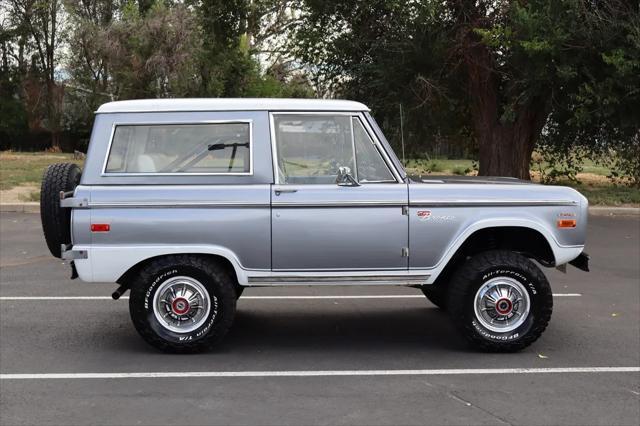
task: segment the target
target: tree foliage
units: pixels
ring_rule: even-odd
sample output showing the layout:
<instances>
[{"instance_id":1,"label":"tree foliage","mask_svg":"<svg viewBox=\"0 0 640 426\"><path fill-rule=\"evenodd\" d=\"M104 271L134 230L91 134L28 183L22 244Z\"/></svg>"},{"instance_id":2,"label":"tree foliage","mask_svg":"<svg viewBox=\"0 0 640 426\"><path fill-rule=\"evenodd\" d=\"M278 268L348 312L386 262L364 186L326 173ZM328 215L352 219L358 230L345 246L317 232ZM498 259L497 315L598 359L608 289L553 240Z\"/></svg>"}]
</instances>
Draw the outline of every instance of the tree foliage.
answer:
<instances>
[{"instance_id":1,"label":"tree foliage","mask_svg":"<svg viewBox=\"0 0 640 426\"><path fill-rule=\"evenodd\" d=\"M22 81L22 103L30 129L37 131L46 129L51 135L51 145L56 148L59 144L60 125L62 110L63 89L56 82L56 70L60 61L59 49L63 39L62 33L63 19L61 0L7 0L1 11L4 21L2 27L3 84L5 91L9 88L16 89L18 80ZM15 102L15 96L11 96L12 100L2 108L11 108L10 104ZM15 64L14 68L9 64Z\"/></svg>"},{"instance_id":2,"label":"tree foliage","mask_svg":"<svg viewBox=\"0 0 640 426\"><path fill-rule=\"evenodd\" d=\"M3 91L0 110L11 113L0 124L3 147L20 147L22 136L17 130L25 111L31 131L41 127L51 138L62 130L79 141L73 146L82 146L88 137L95 109L103 102L120 99L167 97L202 97L235 96L289 97L314 96L305 79L274 64L280 73L264 68L256 56L262 41L271 34L262 28L264 20L287 21L278 18L287 2L275 0L65 0L62 11L62 0L10 0L6 15L11 18L1 29L0 36L3 58L0 86ZM52 36L52 16L64 18L56 21L55 37ZM48 15L33 14L32 10L47 11Z\"/></svg>"},{"instance_id":3,"label":"tree foliage","mask_svg":"<svg viewBox=\"0 0 640 426\"><path fill-rule=\"evenodd\" d=\"M640 16L637 2L610 1L603 4L599 8L585 9L579 26L584 34L582 44L578 45L581 55L573 59L572 67L565 67L561 75L561 83L556 95L558 102L551 112L540 140L539 148L557 167L551 168L553 176L573 175L580 168L581 160L588 157L597 159L613 169L613 178L619 178L635 185L640 186L640 84Z\"/></svg>"},{"instance_id":4,"label":"tree foliage","mask_svg":"<svg viewBox=\"0 0 640 426\"><path fill-rule=\"evenodd\" d=\"M537 166L548 181L563 176L574 178L584 157L593 157L613 168L613 179L640 184L640 6L637 0L274 0L7 0L0 2L0 91L0 146L24 147L34 134L47 136L49 145L56 145L61 134L79 146L88 139L95 109L103 102L119 99L166 97L343 97L368 103L397 149L404 139L409 157L438 154L479 159L479 173L528 178L532 152L537 151Z\"/></svg>"},{"instance_id":5,"label":"tree foliage","mask_svg":"<svg viewBox=\"0 0 640 426\"><path fill-rule=\"evenodd\" d=\"M639 15L637 2L618 0L594 2L584 0L478 1L464 0L434 1L350 0L308 0L300 4L303 15L296 42L297 52L308 63L318 85L347 97L356 97L372 105L391 134L398 133L398 103L405 105L408 115L409 150L420 151L444 138L454 144L470 135L478 151L481 175L497 174L528 178L531 155L537 143L549 153L570 152L574 146L586 147L585 153L596 147L616 153L621 166L628 157L622 154L637 146L640 117L637 113L638 91L640 84L637 43Z\"/></svg>"}]
</instances>

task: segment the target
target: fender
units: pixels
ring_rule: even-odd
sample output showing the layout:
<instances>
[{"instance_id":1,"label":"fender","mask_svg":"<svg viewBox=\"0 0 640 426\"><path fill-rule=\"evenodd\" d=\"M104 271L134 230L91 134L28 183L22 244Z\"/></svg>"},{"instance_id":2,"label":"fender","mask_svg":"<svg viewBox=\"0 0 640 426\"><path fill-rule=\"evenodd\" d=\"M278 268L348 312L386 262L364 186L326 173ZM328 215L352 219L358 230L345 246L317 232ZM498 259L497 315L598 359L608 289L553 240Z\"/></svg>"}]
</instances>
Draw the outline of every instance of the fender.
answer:
<instances>
[{"instance_id":1,"label":"fender","mask_svg":"<svg viewBox=\"0 0 640 426\"><path fill-rule=\"evenodd\" d=\"M527 228L539 232L545 239L549 245L553 253L555 261L555 265L561 265L569 262L578 257L584 248L584 245L566 246L560 244L550 230L538 221L526 218L503 217L483 219L474 222L465 228L448 247L444 254L433 268L427 284L432 284L446 266L457 251L472 234L480 230L492 228L509 227L516 227Z\"/></svg>"},{"instance_id":2,"label":"fender","mask_svg":"<svg viewBox=\"0 0 640 426\"><path fill-rule=\"evenodd\" d=\"M207 254L220 256L225 258L232 264L239 282L242 286L248 283L247 272L252 270L243 267L234 252L225 247L213 245L128 245L124 246L106 245L74 245L73 250L83 250L87 252L87 258L74 261L79 277L85 282L116 282L123 274L136 265L150 258L164 255L181 254Z\"/></svg>"}]
</instances>

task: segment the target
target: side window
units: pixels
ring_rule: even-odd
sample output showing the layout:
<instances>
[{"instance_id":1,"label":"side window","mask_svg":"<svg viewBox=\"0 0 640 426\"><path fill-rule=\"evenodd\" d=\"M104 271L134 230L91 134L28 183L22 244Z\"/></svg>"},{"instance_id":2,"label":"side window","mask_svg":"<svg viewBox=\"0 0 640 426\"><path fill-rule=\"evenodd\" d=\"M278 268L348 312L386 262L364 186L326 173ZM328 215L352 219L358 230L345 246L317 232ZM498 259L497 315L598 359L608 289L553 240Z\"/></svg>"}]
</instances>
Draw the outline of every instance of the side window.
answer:
<instances>
[{"instance_id":1,"label":"side window","mask_svg":"<svg viewBox=\"0 0 640 426\"><path fill-rule=\"evenodd\" d=\"M334 183L337 176L339 167L348 167L354 171L354 158L349 116L313 115L282 115L278 114L274 116L275 134L278 158L279 178L280 183L328 184Z\"/></svg>"},{"instance_id":2,"label":"side window","mask_svg":"<svg viewBox=\"0 0 640 426\"><path fill-rule=\"evenodd\" d=\"M340 167L348 167L355 178L363 183L385 181L396 182L358 118L346 115L316 114L275 114L273 119L277 153L278 181L283 184L334 184Z\"/></svg>"},{"instance_id":3,"label":"side window","mask_svg":"<svg viewBox=\"0 0 640 426\"><path fill-rule=\"evenodd\" d=\"M116 125L104 173L158 173L249 174L251 169L250 123L237 123L169 124L135 125Z\"/></svg>"}]
</instances>

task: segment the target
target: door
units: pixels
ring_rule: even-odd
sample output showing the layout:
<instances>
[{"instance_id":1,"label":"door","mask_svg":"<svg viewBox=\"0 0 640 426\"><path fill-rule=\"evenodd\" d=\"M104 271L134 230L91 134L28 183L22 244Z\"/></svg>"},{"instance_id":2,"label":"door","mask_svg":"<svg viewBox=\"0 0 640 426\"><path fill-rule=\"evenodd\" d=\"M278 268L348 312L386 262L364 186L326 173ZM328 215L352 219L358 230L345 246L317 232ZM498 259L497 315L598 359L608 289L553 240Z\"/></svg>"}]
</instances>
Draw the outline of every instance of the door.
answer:
<instances>
[{"instance_id":1,"label":"door","mask_svg":"<svg viewBox=\"0 0 640 426\"><path fill-rule=\"evenodd\" d=\"M272 270L279 271L394 270L406 270L408 266L408 217L405 213L408 202L408 189L383 157L381 148L370 135L362 119L358 114L338 113L274 113L271 120L274 150L274 166L276 173L276 183L272 188Z\"/></svg>"}]
</instances>

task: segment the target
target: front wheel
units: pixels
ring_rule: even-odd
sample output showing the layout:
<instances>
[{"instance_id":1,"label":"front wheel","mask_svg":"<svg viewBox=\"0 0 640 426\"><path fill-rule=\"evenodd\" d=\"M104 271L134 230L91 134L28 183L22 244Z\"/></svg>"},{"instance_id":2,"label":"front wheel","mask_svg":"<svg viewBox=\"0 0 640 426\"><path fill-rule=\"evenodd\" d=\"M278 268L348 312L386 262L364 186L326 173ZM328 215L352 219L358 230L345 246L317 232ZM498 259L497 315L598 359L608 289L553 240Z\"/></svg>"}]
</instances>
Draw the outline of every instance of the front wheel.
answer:
<instances>
[{"instance_id":1,"label":"front wheel","mask_svg":"<svg viewBox=\"0 0 640 426\"><path fill-rule=\"evenodd\" d=\"M447 306L452 319L464 336L476 347L483 350L495 352L512 352L525 348L538 339L549 323L553 305L552 291L546 278L540 269L529 259L515 252L496 250L481 253L471 258L454 275L450 283Z\"/></svg>"},{"instance_id":2,"label":"front wheel","mask_svg":"<svg viewBox=\"0 0 640 426\"><path fill-rule=\"evenodd\" d=\"M235 284L224 268L201 257L188 255L176 255L156 259L142 269L132 284L129 305L132 321L139 334L152 346L167 352L188 353L210 349L225 336L232 324L235 315L236 305Z\"/></svg>"},{"instance_id":3,"label":"front wheel","mask_svg":"<svg viewBox=\"0 0 640 426\"><path fill-rule=\"evenodd\" d=\"M429 285L423 286L422 285L421 290L427 299L433 304L444 311L448 310L447 309L447 289L446 285L440 284L433 284Z\"/></svg>"}]
</instances>

